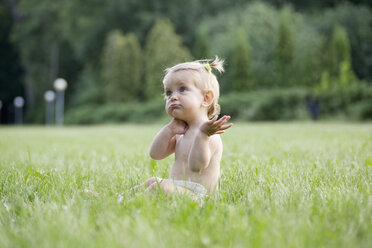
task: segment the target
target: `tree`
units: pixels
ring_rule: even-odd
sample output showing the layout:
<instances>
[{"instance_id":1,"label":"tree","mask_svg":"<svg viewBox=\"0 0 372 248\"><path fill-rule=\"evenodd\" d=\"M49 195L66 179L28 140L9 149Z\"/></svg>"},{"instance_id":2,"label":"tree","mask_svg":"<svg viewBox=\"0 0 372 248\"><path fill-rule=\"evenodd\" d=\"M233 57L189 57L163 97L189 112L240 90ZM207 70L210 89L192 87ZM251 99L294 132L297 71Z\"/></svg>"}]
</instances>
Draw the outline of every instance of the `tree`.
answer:
<instances>
[{"instance_id":1,"label":"tree","mask_svg":"<svg viewBox=\"0 0 372 248\"><path fill-rule=\"evenodd\" d=\"M338 77L340 74L341 65L343 62L350 63L351 57L350 50L350 46L346 31L345 30L342 26L338 25L336 25L333 30L331 44L331 66L332 64L331 71L331 76L336 77Z\"/></svg>"},{"instance_id":2,"label":"tree","mask_svg":"<svg viewBox=\"0 0 372 248\"><path fill-rule=\"evenodd\" d=\"M338 83L341 87L344 87L349 85L357 81L357 79L355 76L354 72L351 67L351 63L352 62L344 60L346 61L342 61L340 65L340 70L339 74Z\"/></svg>"},{"instance_id":3,"label":"tree","mask_svg":"<svg viewBox=\"0 0 372 248\"><path fill-rule=\"evenodd\" d=\"M370 59L372 56L372 30L371 26L372 20L372 9L362 5L354 5L349 3L343 2L332 8L326 9L321 12L314 13L309 16L309 21L311 25L322 33L325 37L332 37L335 29L335 24L337 24L343 28L347 33L350 44L352 60L352 68L358 78L371 81L372 77L372 60ZM326 48L329 49L330 45Z\"/></svg>"},{"instance_id":4,"label":"tree","mask_svg":"<svg viewBox=\"0 0 372 248\"><path fill-rule=\"evenodd\" d=\"M29 1L19 1L17 7L19 12L24 16L14 27L13 32L13 40L19 50L25 70L25 83L27 92L26 97L26 104L36 112L40 112L43 102L43 95L45 91L52 88L53 81L56 77L55 72L52 67L54 57L52 56L54 45L60 38L60 33L57 27L59 19L58 11L60 6L60 2L48 2L44 1L39 4L31 0Z\"/></svg>"},{"instance_id":5,"label":"tree","mask_svg":"<svg viewBox=\"0 0 372 248\"><path fill-rule=\"evenodd\" d=\"M294 46L293 35L292 33L288 15L285 9L280 16L280 20L278 32L278 37L275 49L275 57L276 67L278 78L277 78L279 86L287 86L291 84L290 80L292 75L290 75L292 67L292 63L294 56Z\"/></svg>"},{"instance_id":6,"label":"tree","mask_svg":"<svg viewBox=\"0 0 372 248\"><path fill-rule=\"evenodd\" d=\"M351 50L349 41L346 30L340 25L335 25L332 34L330 53L331 53L331 79L334 83L332 84L344 87L357 80L356 79L354 72L351 67L352 63L351 58Z\"/></svg>"},{"instance_id":7,"label":"tree","mask_svg":"<svg viewBox=\"0 0 372 248\"><path fill-rule=\"evenodd\" d=\"M230 59L231 63L229 67L231 72L230 82L231 86L230 90L238 92L246 91L254 89L254 79L252 78L251 57L251 47L248 39L244 29L240 28L237 32L235 39L235 41L231 55Z\"/></svg>"},{"instance_id":8,"label":"tree","mask_svg":"<svg viewBox=\"0 0 372 248\"><path fill-rule=\"evenodd\" d=\"M203 26L203 24L200 29L197 31L196 38L194 45L193 54L195 58L200 59L206 59L210 57L211 55L211 47L210 43L211 43L208 33L208 29L207 26Z\"/></svg>"},{"instance_id":9,"label":"tree","mask_svg":"<svg viewBox=\"0 0 372 248\"><path fill-rule=\"evenodd\" d=\"M103 84L101 79L102 77L101 73L98 66L90 64L86 64L84 68L80 74L78 79L79 83L77 86L70 103L70 105L76 109L76 107L80 107L86 105L100 105L104 103L104 99Z\"/></svg>"},{"instance_id":10,"label":"tree","mask_svg":"<svg viewBox=\"0 0 372 248\"><path fill-rule=\"evenodd\" d=\"M102 68L102 78L104 82L105 98L107 102L125 102L137 100L139 95L141 70L141 49L137 37L133 34L129 34L125 36L118 30L109 33L103 53Z\"/></svg>"},{"instance_id":11,"label":"tree","mask_svg":"<svg viewBox=\"0 0 372 248\"><path fill-rule=\"evenodd\" d=\"M0 122L7 122L11 121L6 119L8 115L5 114L8 106L13 104L13 101L16 96L24 96L23 86L21 83L21 79L23 71L21 66L19 57L18 53L13 45L10 40L10 33L12 26L12 20L11 15L9 10L4 7L0 3L0 71L0 100L3 106L0 109ZM4 112L4 116L2 118L2 112Z\"/></svg>"},{"instance_id":12,"label":"tree","mask_svg":"<svg viewBox=\"0 0 372 248\"><path fill-rule=\"evenodd\" d=\"M70 15L71 19L64 15L65 11L65 1L58 0L54 1L18 0L16 8L12 9L16 14L17 20L12 31L12 39L19 52L24 70L24 75L23 82L26 91L25 93L27 108L26 118L34 122L43 122L44 104L45 104L43 96L46 90L53 90L53 82L58 77L64 77L68 82L69 86L66 92L66 106L68 106L71 95L75 88L76 79L78 78L79 70L81 70L83 61L78 61L74 50L72 44L67 38L69 31L65 29L63 24L71 20L75 20L81 16L77 15ZM89 14L97 18L93 13Z\"/></svg>"},{"instance_id":13,"label":"tree","mask_svg":"<svg viewBox=\"0 0 372 248\"><path fill-rule=\"evenodd\" d=\"M168 67L191 59L190 51L182 45L180 37L175 32L172 23L167 19L163 19L156 22L154 26L150 31L147 38L145 49L145 90L146 98L149 99L159 97L163 91L161 81L164 74L164 70Z\"/></svg>"},{"instance_id":14,"label":"tree","mask_svg":"<svg viewBox=\"0 0 372 248\"><path fill-rule=\"evenodd\" d=\"M351 58L351 53L349 40L346 31L343 27L339 25L335 25L333 29L331 40L328 45L327 50L328 51L324 51L325 56L324 63L324 69L320 83L319 89L323 91L328 90L333 87L339 87L343 88L352 83L357 81L355 74L351 67L352 63Z\"/></svg>"}]
</instances>

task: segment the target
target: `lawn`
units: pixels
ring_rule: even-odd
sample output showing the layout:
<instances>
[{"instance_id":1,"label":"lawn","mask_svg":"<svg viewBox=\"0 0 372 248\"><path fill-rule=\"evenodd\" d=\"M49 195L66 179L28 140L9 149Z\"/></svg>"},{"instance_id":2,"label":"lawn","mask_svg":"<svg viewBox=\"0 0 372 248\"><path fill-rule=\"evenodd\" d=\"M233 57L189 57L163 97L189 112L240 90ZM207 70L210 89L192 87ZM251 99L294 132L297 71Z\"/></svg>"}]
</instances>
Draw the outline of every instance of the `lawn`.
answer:
<instances>
[{"instance_id":1,"label":"lawn","mask_svg":"<svg viewBox=\"0 0 372 248\"><path fill-rule=\"evenodd\" d=\"M372 243L372 125L347 123L243 123L235 125L222 136L224 144L224 154L221 166L220 192L210 197L201 205L185 197L145 196L141 194L134 196L127 190L152 176L167 177L173 157L157 162L150 159L147 152L152 139L161 126L157 125L133 125L53 128L35 127L0 127L0 247L370 247ZM81 192L86 188L98 193L92 196ZM124 200L118 204L119 194Z\"/></svg>"}]
</instances>

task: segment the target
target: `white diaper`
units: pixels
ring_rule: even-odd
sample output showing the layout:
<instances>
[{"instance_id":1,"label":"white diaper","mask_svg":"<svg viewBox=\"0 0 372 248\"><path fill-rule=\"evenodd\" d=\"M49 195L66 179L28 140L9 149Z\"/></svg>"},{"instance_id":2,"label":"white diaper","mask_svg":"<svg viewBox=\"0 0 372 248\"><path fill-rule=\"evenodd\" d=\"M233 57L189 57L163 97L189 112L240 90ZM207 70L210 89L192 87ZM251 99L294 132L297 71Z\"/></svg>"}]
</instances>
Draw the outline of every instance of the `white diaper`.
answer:
<instances>
[{"instance_id":1,"label":"white diaper","mask_svg":"<svg viewBox=\"0 0 372 248\"><path fill-rule=\"evenodd\" d=\"M164 179L160 179L159 177L160 181L159 179L160 182L164 181L169 182L175 183L174 184L185 188L191 191L192 192L202 200L204 200L205 196L206 196L207 192L206 188L202 185L198 183L190 181L182 180Z\"/></svg>"}]
</instances>

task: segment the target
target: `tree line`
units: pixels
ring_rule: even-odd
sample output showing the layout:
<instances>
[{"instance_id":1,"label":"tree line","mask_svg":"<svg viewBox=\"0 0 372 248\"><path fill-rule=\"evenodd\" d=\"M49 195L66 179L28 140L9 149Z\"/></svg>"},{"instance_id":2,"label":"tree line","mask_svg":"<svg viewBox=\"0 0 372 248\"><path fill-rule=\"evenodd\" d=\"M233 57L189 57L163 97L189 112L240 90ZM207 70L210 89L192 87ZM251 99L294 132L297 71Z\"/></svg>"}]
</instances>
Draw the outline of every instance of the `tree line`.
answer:
<instances>
[{"instance_id":1,"label":"tree line","mask_svg":"<svg viewBox=\"0 0 372 248\"><path fill-rule=\"evenodd\" d=\"M90 1L52 1L19 0L9 8L1 7L0 17L10 21L12 15L15 22L8 24L7 43L18 57L18 63L14 63L12 85L19 85L17 94L22 90L29 105L29 120L42 119L37 114L43 106L42 96L46 90L51 89L55 77L65 77L69 83L67 94L68 109L88 104L101 104L107 102L130 102L145 101L162 96L161 79L166 67L182 61L212 57L216 54L226 59L228 72L220 78L223 93L249 91L261 89L303 86L325 91L334 85L346 85L361 80L371 81L372 75L370 58L372 53L371 11L369 5L356 5L348 3L336 4L337 1L298 1L291 5L282 5L279 0L261 4L255 1L203 1L132 1L128 0ZM0 88L10 83L0 81ZM4 99L12 94L1 94ZM360 3L364 1L350 1Z\"/></svg>"}]
</instances>

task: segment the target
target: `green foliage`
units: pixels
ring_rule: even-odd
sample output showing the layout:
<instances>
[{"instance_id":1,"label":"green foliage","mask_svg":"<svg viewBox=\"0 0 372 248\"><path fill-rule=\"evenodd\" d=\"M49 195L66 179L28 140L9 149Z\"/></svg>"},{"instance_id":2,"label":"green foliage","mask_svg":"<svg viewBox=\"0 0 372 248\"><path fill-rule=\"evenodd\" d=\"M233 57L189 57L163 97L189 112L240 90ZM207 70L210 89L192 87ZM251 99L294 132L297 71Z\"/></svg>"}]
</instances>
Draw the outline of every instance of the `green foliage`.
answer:
<instances>
[{"instance_id":1,"label":"green foliage","mask_svg":"<svg viewBox=\"0 0 372 248\"><path fill-rule=\"evenodd\" d=\"M4 41L9 39L9 35L12 25L11 12L10 14L9 10L2 5L0 5L0 41Z\"/></svg>"},{"instance_id":2,"label":"green foliage","mask_svg":"<svg viewBox=\"0 0 372 248\"><path fill-rule=\"evenodd\" d=\"M103 104L104 102L104 93L101 89L104 87L102 81L99 79L101 78L100 71L95 65L87 64L81 73L79 79L80 83L79 83L69 104L70 107L74 108L88 104L88 105Z\"/></svg>"},{"instance_id":3,"label":"green foliage","mask_svg":"<svg viewBox=\"0 0 372 248\"><path fill-rule=\"evenodd\" d=\"M348 105L347 109L347 113L349 117L350 115L350 119L358 121L363 120L367 120L371 121L372 119L372 103L370 99L368 99L366 100Z\"/></svg>"},{"instance_id":4,"label":"green foliage","mask_svg":"<svg viewBox=\"0 0 372 248\"><path fill-rule=\"evenodd\" d=\"M4 7L0 4L0 49L1 53L0 64L0 99L3 105L3 109L8 107L4 105L12 104L15 97L24 95L23 86L21 83L22 71L20 60L18 52L15 47L11 42L10 33L12 27L11 14L9 10ZM0 118L1 116L1 111L0 112Z\"/></svg>"},{"instance_id":5,"label":"green foliage","mask_svg":"<svg viewBox=\"0 0 372 248\"><path fill-rule=\"evenodd\" d=\"M160 96L162 72L166 67L192 58L183 44L192 49L196 59L208 57L215 54L227 60L227 73L221 77L221 88L224 93L234 83L231 79L231 74L234 70L230 56L236 45L234 39L237 27L242 27L249 38L250 54L250 78L254 78L255 88L264 89L278 86L293 87L316 87L322 80L321 75L329 71L329 86L351 84L359 79L372 80L372 30L370 24L372 20L371 9L360 3L367 4L367 1L349 1L355 4L333 1L300 2L290 1L247 1L235 0L229 1L213 0L203 1L191 0L186 2L178 1L153 1L111 0L107 1L91 0L87 5L85 0L66 1L26 0L1 2L1 5L9 8L6 20L2 19L1 24L7 26L11 13L14 23L11 30L13 46L19 50L13 53L10 47L1 48L9 54L1 56L0 63L7 74L14 73L18 75L18 79L12 80L12 86L19 85L22 71L13 58L18 52L25 73L22 87L17 87L17 92L25 88L28 120L36 121L44 110L43 92L53 88L53 81L57 76L66 78L69 84L66 94L67 111L78 104L93 104L102 103L102 94L105 84L100 81L102 56L106 38L110 30L119 30L125 34L133 32L146 50L142 57L146 59L141 64L144 70L140 81L144 89L143 95L150 99L154 96ZM157 30L162 34L149 40L154 23L163 18L169 18L174 27ZM7 91L1 90L2 98L12 99L15 93L7 87ZM348 62L339 61L339 55L348 54ZM137 78L138 73L134 70L130 77ZM89 70L95 75L86 76ZM286 6L285 3L291 3L293 8ZM176 39L165 33L173 33ZM346 34L349 46L344 42ZM344 29L340 31L335 24ZM174 47L183 47L180 51Z\"/></svg>"},{"instance_id":6,"label":"green foliage","mask_svg":"<svg viewBox=\"0 0 372 248\"><path fill-rule=\"evenodd\" d=\"M207 59L211 57L211 42L208 31L208 27L206 26L201 26L198 30L196 34L196 40L194 44L193 54L196 59Z\"/></svg>"},{"instance_id":7,"label":"green foliage","mask_svg":"<svg viewBox=\"0 0 372 248\"><path fill-rule=\"evenodd\" d=\"M212 53L227 58L233 48L234 44L231 39L236 31L236 27L243 27L250 38L250 42L252 49L252 73L257 83L257 88L267 88L275 86L286 86L313 87L319 84L323 71L328 69L331 74L332 62L331 43L334 23L341 23L343 27L347 27L351 44L353 59L358 53L358 63L360 67L355 66L356 62L350 60L350 75L355 71L359 71L368 66L368 57L370 45L366 43L372 36L372 31L368 24L372 20L370 10L358 6L348 5L340 5L333 9L328 9L323 12L305 13L299 13L288 7L276 9L267 4L254 2L242 7L226 11L214 17L208 18L200 25L208 25L212 42ZM223 90L231 83L228 72L222 80ZM273 39L273 34L277 34L277 38ZM364 69L364 75L370 73ZM336 74L339 82L340 74Z\"/></svg>"},{"instance_id":8,"label":"green foliage","mask_svg":"<svg viewBox=\"0 0 372 248\"><path fill-rule=\"evenodd\" d=\"M366 84L362 83L357 83L359 84L354 84L329 88L329 89L318 94L320 102L321 109L321 113L325 116L332 117L339 117L344 119L348 119L361 120L367 120L372 118L370 114L372 111L371 104L365 104L372 99L372 87ZM354 109L357 113L354 113Z\"/></svg>"},{"instance_id":9,"label":"green foliage","mask_svg":"<svg viewBox=\"0 0 372 248\"><path fill-rule=\"evenodd\" d=\"M329 73L326 69L324 72L323 70L321 77L320 84L316 87L315 88L316 91L324 92L328 90L329 89L331 84L330 79Z\"/></svg>"},{"instance_id":10,"label":"green foliage","mask_svg":"<svg viewBox=\"0 0 372 248\"><path fill-rule=\"evenodd\" d=\"M119 31L113 31L108 36L103 54L102 65L102 75L103 83L105 86L105 98L107 102L129 102L138 99L141 86L141 81L140 83L142 64L141 49L138 40L134 34L129 34L125 36Z\"/></svg>"},{"instance_id":11,"label":"green foliage","mask_svg":"<svg viewBox=\"0 0 372 248\"><path fill-rule=\"evenodd\" d=\"M340 77L338 76L342 73L341 72L342 63L345 62L350 65L351 60L350 51L350 47L349 42L346 31L342 26L336 25L334 28L332 35L331 45L331 49L332 67L331 76L336 77Z\"/></svg>"},{"instance_id":12,"label":"green foliage","mask_svg":"<svg viewBox=\"0 0 372 248\"><path fill-rule=\"evenodd\" d=\"M255 2L247 5L225 11L214 17L207 18L201 24L209 27L210 37L212 48L212 54L217 54L223 58L228 58L235 44L232 38L236 36L236 27L243 27L249 39L252 48L251 61L252 73L257 83L257 87L263 88L267 87L271 87L275 78L274 70L273 55L275 44L275 40L272 35L275 34L277 29L277 19L279 15L276 9L269 5L257 2ZM226 74L221 78L222 90L227 89L231 82L229 78L229 68Z\"/></svg>"},{"instance_id":13,"label":"green foliage","mask_svg":"<svg viewBox=\"0 0 372 248\"><path fill-rule=\"evenodd\" d=\"M231 61L228 70L230 70L231 75L230 82L231 82L230 87L230 91L241 92L252 90L255 88L254 81L252 77L251 58L251 49L250 44L244 29L239 28L235 36L235 43L232 49L230 60Z\"/></svg>"},{"instance_id":14,"label":"green foliage","mask_svg":"<svg viewBox=\"0 0 372 248\"><path fill-rule=\"evenodd\" d=\"M31 1L19 1L17 6L19 11L23 14L28 21L23 22L23 25L15 25L13 32L13 39L20 53L22 59L22 63L28 73L26 73L27 97L28 95L27 103L31 110L36 107L38 112L42 109L41 105L43 102L43 95L45 91L51 89L54 78L51 78L51 59L52 46L60 37L61 32L58 25L59 17L58 9L59 5L57 2L46 2L43 4L37 4L37 1Z\"/></svg>"},{"instance_id":15,"label":"green foliage","mask_svg":"<svg viewBox=\"0 0 372 248\"><path fill-rule=\"evenodd\" d=\"M83 105L75 108L67 113L66 112L65 121L66 124L91 124L110 123L133 122L140 123L138 122L146 123L150 123L165 117L166 114L164 110L164 101L159 99L158 100L154 100L143 103L136 102L124 103L107 103L103 105Z\"/></svg>"},{"instance_id":16,"label":"green foliage","mask_svg":"<svg viewBox=\"0 0 372 248\"><path fill-rule=\"evenodd\" d=\"M339 83L341 87L344 87L348 85L356 82L357 80L355 77L354 72L352 71L350 62L346 61L342 61L340 65Z\"/></svg>"},{"instance_id":17,"label":"green foliage","mask_svg":"<svg viewBox=\"0 0 372 248\"><path fill-rule=\"evenodd\" d=\"M251 72L255 82L256 88L261 89L275 87L285 87L289 86L294 87L312 86L319 83L321 74L323 69L321 48L325 38L321 35L319 31L310 25L310 23L303 14L297 13L291 8L276 9L269 5L261 2L254 2L244 6L227 11L215 17L208 18L200 25L208 25L212 42L212 53L221 55L223 57L228 58L234 46L231 37L235 36L237 27L242 27L247 34L251 48ZM228 74L230 69L228 68L226 76L221 80L223 86L232 84ZM224 89L228 87L221 87Z\"/></svg>"},{"instance_id":18,"label":"green foliage","mask_svg":"<svg viewBox=\"0 0 372 248\"><path fill-rule=\"evenodd\" d=\"M285 88L269 90L264 90L245 93L232 93L222 96L220 102L222 113L230 115L235 119L255 121L292 120L310 119L307 107L307 102L310 95L319 100L320 114L320 119L328 119L332 118L337 119L345 119L362 121L371 119L372 105L369 103L372 98L372 87L362 83L349 85L342 87L333 87L326 90L315 93L311 90L304 88Z\"/></svg>"},{"instance_id":19,"label":"green foliage","mask_svg":"<svg viewBox=\"0 0 372 248\"><path fill-rule=\"evenodd\" d=\"M125 65L122 54L124 51L123 47L125 42L123 35L120 31L112 31L108 35L105 47L103 52L102 67L102 79L104 84L105 96L106 102L111 100L115 102L125 99L123 96L123 92L125 89L121 88L121 83L125 78L122 73L122 69Z\"/></svg>"},{"instance_id":20,"label":"green foliage","mask_svg":"<svg viewBox=\"0 0 372 248\"><path fill-rule=\"evenodd\" d=\"M352 84L359 82L355 75L351 67L351 60L350 47L347 35L345 29L338 25L336 25L333 30L332 38L330 42L330 47L324 50L324 59L323 63L324 67L321 79L320 84L315 86L316 90L321 91L326 91L332 88L347 87Z\"/></svg>"},{"instance_id":21,"label":"green foliage","mask_svg":"<svg viewBox=\"0 0 372 248\"><path fill-rule=\"evenodd\" d=\"M372 99L372 87L365 84L354 84L343 87L333 87L326 90L314 93L314 90L303 88L280 88L276 89L247 92L233 92L228 94L222 95L220 100L221 110L221 114L231 115L234 120L253 121L301 120L310 120L310 114L307 108L308 101L310 96L319 101L320 113L320 119L340 119L357 120L362 121L372 119L370 99ZM139 122L146 123L163 119L166 115L164 108L164 100L158 99L142 103L135 102L127 103L113 103L101 105L87 105L77 106L68 112L65 117L66 124L95 124L104 123Z\"/></svg>"},{"instance_id":22,"label":"green foliage","mask_svg":"<svg viewBox=\"0 0 372 248\"><path fill-rule=\"evenodd\" d=\"M292 85L301 85L305 87L312 87L321 81L321 76L324 69L324 63L325 59L324 58L325 54L322 53L321 46L319 45L322 41L322 37L319 36L313 47L308 47L307 50L302 52L300 57L299 55L293 62L292 67L296 68L291 72L292 74L287 76L292 77ZM297 48L298 50L303 48Z\"/></svg>"},{"instance_id":23,"label":"green foliage","mask_svg":"<svg viewBox=\"0 0 372 248\"><path fill-rule=\"evenodd\" d=\"M62 40L65 40L71 46L73 51L72 55L85 64L92 64L96 62L99 63L106 36L107 33L116 28L111 21L112 15L110 11L110 6L114 4L115 1L108 1L90 0L88 5L85 0L64 1L60 1L55 1L59 9L58 14L60 22L58 27L61 31ZM45 5L46 0L38 1L39 5Z\"/></svg>"},{"instance_id":24,"label":"green foliage","mask_svg":"<svg viewBox=\"0 0 372 248\"><path fill-rule=\"evenodd\" d=\"M147 99L160 98L163 91L161 82L164 74L164 71L167 67L172 66L178 63L190 60L191 56L189 50L182 45L181 39L175 32L172 23L167 19L163 19L156 22L153 28L151 29L147 38L145 49L145 85L146 83L145 91Z\"/></svg>"},{"instance_id":25,"label":"green foliage","mask_svg":"<svg viewBox=\"0 0 372 248\"><path fill-rule=\"evenodd\" d=\"M220 104L222 113L230 115L234 119L255 121L284 120L306 119L309 117L306 113L306 102L307 90L298 88L287 89L264 90L245 93L231 93L221 97Z\"/></svg>"},{"instance_id":26,"label":"green foliage","mask_svg":"<svg viewBox=\"0 0 372 248\"><path fill-rule=\"evenodd\" d=\"M289 13L287 10L283 10L281 14L276 44L274 56L276 64L277 82L280 87L292 85L293 77L292 79L291 75L293 68L292 64L294 59L294 51L295 51L293 38L293 34L291 28Z\"/></svg>"},{"instance_id":27,"label":"green foliage","mask_svg":"<svg viewBox=\"0 0 372 248\"><path fill-rule=\"evenodd\" d=\"M285 12L283 12L280 19L279 27L275 52L277 63L278 68L280 68L284 67L284 66L292 63L294 55L294 51L293 36L290 25L289 20L287 16L288 14Z\"/></svg>"},{"instance_id":28,"label":"green foliage","mask_svg":"<svg viewBox=\"0 0 372 248\"><path fill-rule=\"evenodd\" d=\"M29 120L36 122L40 121L40 112L44 112L45 108L45 104L43 96L46 90L53 90L53 82L58 77L62 77L66 79L69 85L66 95L66 102L68 102L75 88L79 71L82 67L82 61L78 61L75 51L72 44L74 41L68 40L66 31L64 25L67 21L64 11L66 6L63 1L48 1L22 0L17 2L16 9L12 10L17 19L17 21L12 31L12 39L15 45L17 46L25 73L23 84L24 84L26 99L26 106L28 106L28 111L27 116L31 117ZM95 45L95 42L90 43Z\"/></svg>"},{"instance_id":29,"label":"green foliage","mask_svg":"<svg viewBox=\"0 0 372 248\"><path fill-rule=\"evenodd\" d=\"M372 31L370 24L372 21L372 13L371 8L368 8L362 5L354 5L346 3L336 5L334 8L328 8L323 11L315 12L308 16L308 22L331 41L333 32L336 24L346 29L351 48L352 68L358 78L370 81L372 78L372 71L371 69L372 63L370 59L372 55ZM328 51L329 47L327 47Z\"/></svg>"}]
</instances>

